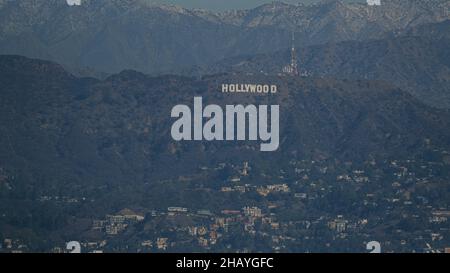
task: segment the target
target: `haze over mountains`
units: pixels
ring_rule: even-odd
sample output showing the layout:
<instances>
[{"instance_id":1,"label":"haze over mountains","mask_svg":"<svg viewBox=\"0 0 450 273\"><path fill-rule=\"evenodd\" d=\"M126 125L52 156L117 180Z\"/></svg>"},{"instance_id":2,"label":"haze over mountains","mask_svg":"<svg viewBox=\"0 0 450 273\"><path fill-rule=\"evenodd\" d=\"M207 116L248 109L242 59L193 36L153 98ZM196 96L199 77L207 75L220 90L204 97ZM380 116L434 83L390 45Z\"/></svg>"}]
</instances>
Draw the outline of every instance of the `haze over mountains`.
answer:
<instances>
[{"instance_id":1,"label":"haze over mountains","mask_svg":"<svg viewBox=\"0 0 450 273\"><path fill-rule=\"evenodd\" d=\"M156 3L167 4L173 4L182 6L186 8L194 8L210 10L215 11L223 11L235 9L247 9L254 8L261 5L273 2L272 0L244 0L246 1L238 0L229 0L225 1L219 0L152 0ZM317 0L286 0L282 2L293 4L311 4L317 2ZM355 0L351 1L347 0L343 0L349 2L366 2L363 0Z\"/></svg>"},{"instance_id":2,"label":"haze over mountains","mask_svg":"<svg viewBox=\"0 0 450 273\"><path fill-rule=\"evenodd\" d=\"M446 108L450 106L450 56L449 52L450 36L450 20L439 23L421 25L404 31L392 33L386 33L385 37L376 40L360 41L348 41L311 46L298 49L299 67L308 72L311 77L335 77L343 79L362 79L383 80L394 84L409 92L430 105ZM290 50L285 50L274 53L238 56L226 59L205 67L185 71L186 74L199 75L206 73L223 73L227 72L240 73L250 73L259 72L275 74L280 73L281 67L290 61Z\"/></svg>"},{"instance_id":3,"label":"haze over mountains","mask_svg":"<svg viewBox=\"0 0 450 273\"><path fill-rule=\"evenodd\" d=\"M116 154L121 164L136 163L140 172L159 164L165 165L173 159L168 150L189 163L189 153L179 153L180 147L167 148L168 113L170 107L182 101L189 102L195 91L226 80L270 79L282 85L293 86L284 98L289 115L282 120L296 125L285 132L292 143L283 143L302 152L301 157L338 157L358 159L360 154L382 157L394 155L407 155L427 139L432 139L447 147L447 112L430 108L406 93L410 93L430 105L445 108L449 106L449 40L448 1L384 1L381 7L369 7L363 4L349 4L339 1L325 1L313 6L295 6L277 2L249 10L218 13L151 4L141 0L86 1L80 6L69 6L62 0L11 1L1 0L0 5L0 52L41 58L55 61L75 71L86 66L98 71L111 72L133 69L148 73L176 72L188 70L187 74L200 75L240 71L239 75L215 76L205 81L176 76L152 78L136 72L126 71L103 80L75 78L55 64L13 56L1 56L2 77L3 127L6 158L14 158L20 147L45 147L41 140L53 146L47 148L55 152L52 159L29 161L30 165L51 161L44 169L62 162L59 158L69 151L79 159L94 151L107 156L95 162L109 161L111 155ZM290 34L294 27L297 36L300 66L310 72L312 78L298 79L277 76L282 66L289 61ZM16 158L50 156L42 151L27 151ZM210 154L197 146L196 158L210 158ZM34 140L26 139L18 146L21 136L35 135ZM212 146L206 150L216 152L227 147ZM100 139L90 136L105 127ZM83 158L79 163L67 162L68 169L87 160ZM205 94L214 98L218 91L207 90ZM272 75L256 74L251 77L248 73L262 71ZM25 124L32 125L22 128L12 129ZM138 125L145 119L148 126ZM235 153L227 151L221 154L231 155ZM255 98L245 98L255 103Z\"/></svg>"},{"instance_id":4,"label":"haze over mountains","mask_svg":"<svg viewBox=\"0 0 450 273\"><path fill-rule=\"evenodd\" d=\"M3 130L12 132L13 122L24 118L24 124L34 124L35 132L21 132L26 136L43 133L39 127L53 128L55 135L36 136L37 140L54 139L48 143L63 145L67 140L70 145L47 148L55 151L54 165L61 151L86 152L113 147L120 163L136 162L144 170L159 164L166 165L174 157L167 151L168 109L181 101L189 102L198 89L206 88L221 81L257 80L269 79L292 88L283 99L290 115L282 120L297 124L286 134L292 143L284 143L303 153L301 157L338 157L358 159L360 154L382 157L393 155L410 155L412 147L419 147L425 139L446 140L447 111L438 112L420 103L446 108L450 105L449 84L450 75L449 40L448 1L384 1L381 7L369 7L363 4L348 4L341 1L324 1L312 6L295 6L277 2L249 10L215 13L154 4L140 0L85 1L81 6L69 6L62 0L4 1L0 1L0 52L53 60L74 71L86 66L105 73L133 69L148 73L173 72L199 76L227 72L240 72L236 75L214 76L208 80L197 80L176 76L152 78L136 72L126 71L101 81L94 79L77 79L55 64L13 56L2 56L2 100L5 104ZM299 51L299 65L310 73L311 79L293 79L278 75L283 65L289 61L290 34L295 29ZM99 125L116 137L112 140L105 130L100 139L82 135L100 130ZM171 152L189 163L188 153L178 153L179 147L170 147ZM200 149L194 152L196 158L211 158ZM24 143L23 147L43 147L42 143ZM217 91L208 90L205 95L216 97ZM211 146L207 152L227 148ZM9 139L19 139L17 131ZM146 119L147 128L138 124ZM22 112L26 116L9 116ZM31 155L47 154L27 151ZM99 161L110 159L110 153ZM130 151L127 156L118 151ZM41 115L42 121L32 120ZM172 82L167 87L161 85L166 82ZM7 158L14 157L9 150ZM142 109L135 113L134 107ZM228 151L221 154L234 154Z\"/></svg>"},{"instance_id":5,"label":"haze over mountains","mask_svg":"<svg viewBox=\"0 0 450 273\"><path fill-rule=\"evenodd\" d=\"M203 65L214 63L222 59L244 54L268 53L288 48L290 44L291 31L295 30L298 46L304 46L351 40L363 40L382 37L386 32L404 29L427 23L440 22L449 18L449 1L436 0L422 1L398 0L386 1L380 6L368 6L363 3L350 4L339 1L323 1L311 6L286 4L279 2L264 5L254 9L216 13L203 10L190 10L175 6L159 5L143 0L87 0L80 6L68 6L65 0L25 0L13 1L1 0L0 5L0 54L15 54L55 61L76 72L87 67L99 72L116 73L126 69L131 69L148 73L166 73L183 66Z\"/></svg>"},{"instance_id":6,"label":"haze over mountains","mask_svg":"<svg viewBox=\"0 0 450 273\"><path fill-rule=\"evenodd\" d=\"M81 6L68 6L65 0L0 0L0 243L8 237L13 243L33 251L57 251L69 241L96 242L110 251L141 251L144 244L167 238L173 247L167 251L287 251L363 251L368 237L382 240L390 251L422 251L430 241L438 249L448 246L449 232L446 223L432 223L435 212L449 209L450 121L450 34L449 1L386 0L378 7L328 0L310 6L285 4L277 2L252 9L218 13L157 4L146 0L85 0ZM171 108L179 103L192 106L194 96L202 96L205 104L280 105L280 146L276 152L262 153L258 141L174 141L171 136ZM203 237L189 235L190 227L205 226L210 218L212 232L225 210L240 210L245 206L256 206L278 223L273 230L257 223L249 232L246 217L236 221L213 246L199 247ZM114 234L104 226L97 230L96 223L125 208L137 208L146 219ZM260 83L277 85L279 92L274 95L220 92L222 83ZM291 33L295 31L299 67L309 73L306 77L281 73L281 68L290 62ZM344 235L329 226L340 214L348 218L349 228ZM189 207L189 213L173 217L166 211L173 206ZM290 188L285 192L263 193L274 184ZM197 211L206 209L219 218L204 217ZM241 166L249 163L250 173L244 176ZM442 233L442 239L435 242L435 233ZM290 243L275 238L296 238Z\"/></svg>"}]
</instances>

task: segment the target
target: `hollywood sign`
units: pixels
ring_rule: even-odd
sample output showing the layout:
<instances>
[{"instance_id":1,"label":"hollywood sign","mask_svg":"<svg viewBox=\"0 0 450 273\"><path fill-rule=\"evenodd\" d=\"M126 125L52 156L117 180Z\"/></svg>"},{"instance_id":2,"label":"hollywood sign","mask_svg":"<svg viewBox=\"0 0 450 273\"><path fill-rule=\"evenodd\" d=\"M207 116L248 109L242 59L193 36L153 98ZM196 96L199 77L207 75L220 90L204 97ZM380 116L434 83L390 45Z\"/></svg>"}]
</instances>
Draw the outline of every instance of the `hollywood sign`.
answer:
<instances>
[{"instance_id":1,"label":"hollywood sign","mask_svg":"<svg viewBox=\"0 0 450 273\"><path fill-rule=\"evenodd\" d=\"M187 105L181 104L174 106L171 111L171 118L178 118L173 124L171 130L172 139L176 141L243 141L247 140L252 141L261 141L260 147L260 151L276 151L279 147L279 105L257 105L250 104L245 106L240 104L236 105L225 105L224 110L221 106L214 104L203 106L203 97L194 97L193 108ZM276 85L228 84L222 86L222 93L246 92L255 93L276 93L277 89Z\"/></svg>"}]
</instances>

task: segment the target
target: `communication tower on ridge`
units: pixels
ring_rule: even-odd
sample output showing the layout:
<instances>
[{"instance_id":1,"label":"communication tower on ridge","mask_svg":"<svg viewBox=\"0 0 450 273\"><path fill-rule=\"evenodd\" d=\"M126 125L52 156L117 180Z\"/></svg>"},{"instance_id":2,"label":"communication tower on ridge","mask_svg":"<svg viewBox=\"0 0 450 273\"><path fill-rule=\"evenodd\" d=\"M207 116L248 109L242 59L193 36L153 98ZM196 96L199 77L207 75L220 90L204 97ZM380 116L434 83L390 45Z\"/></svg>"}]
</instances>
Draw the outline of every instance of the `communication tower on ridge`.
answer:
<instances>
[{"instance_id":1,"label":"communication tower on ridge","mask_svg":"<svg viewBox=\"0 0 450 273\"><path fill-rule=\"evenodd\" d=\"M295 45L295 35L293 31L292 33L292 38L291 55L291 59L290 64L287 65L283 67L282 72L283 70L283 73L293 76L297 76L300 75L298 67L297 55Z\"/></svg>"}]
</instances>

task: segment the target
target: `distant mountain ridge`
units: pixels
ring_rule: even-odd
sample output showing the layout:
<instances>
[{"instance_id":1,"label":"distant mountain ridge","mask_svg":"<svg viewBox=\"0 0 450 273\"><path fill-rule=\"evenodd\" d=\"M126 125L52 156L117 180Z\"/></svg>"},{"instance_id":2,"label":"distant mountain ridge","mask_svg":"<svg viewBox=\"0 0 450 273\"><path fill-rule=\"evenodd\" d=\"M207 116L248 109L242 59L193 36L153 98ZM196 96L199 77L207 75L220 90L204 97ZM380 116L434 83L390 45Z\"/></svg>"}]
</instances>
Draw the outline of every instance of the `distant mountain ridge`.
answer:
<instances>
[{"instance_id":1,"label":"distant mountain ridge","mask_svg":"<svg viewBox=\"0 0 450 273\"><path fill-rule=\"evenodd\" d=\"M348 41L298 48L299 66L315 77L335 77L343 79L358 79L381 80L394 84L407 91L431 105L446 108L450 108L450 51L448 46L450 42L450 20L438 23L421 25L404 31L388 33L382 39L362 41ZM196 68L182 72L187 74L200 75L210 73L261 73L277 74L281 72L282 67L290 61L290 49L274 53L251 55L246 55L225 59L208 67Z\"/></svg>"},{"instance_id":2,"label":"distant mountain ridge","mask_svg":"<svg viewBox=\"0 0 450 273\"><path fill-rule=\"evenodd\" d=\"M62 0L0 0L0 244L0 252L66 252L66 242L76 240L82 244L83 251L128 252L162 252L158 242L167 241L167 252L364 252L366 239L373 238L381 243L385 252L433 252L449 246L447 223L441 220L450 203L450 35L449 0L383 0L380 7L326 0L313 5L292 5L276 2L253 9L217 13L156 4L151 0L84 0L82 6L69 6ZM194 97L201 96L204 105L280 105L280 146L275 152L260 152L261 141L176 141L171 137L172 107L182 104L193 107ZM221 92L223 84L276 84L277 94ZM291 36L294 29L299 66L307 75L289 75L281 70L291 59ZM247 207L260 211L262 217L247 216ZM188 213L173 213L172 207L181 207ZM118 215L137 216L122 222ZM229 215L225 212L240 210L244 213Z\"/></svg>"},{"instance_id":3,"label":"distant mountain ridge","mask_svg":"<svg viewBox=\"0 0 450 273\"><path fill-rule=\"evenodd\" d=\"M290 40L291 32L295 30L298 43L303 46L350 40L362 40L379 37L387 31L399 30L427 23L439 22L449 18L449 1L432 0L426 1L395 0L385 1L378 7L370 7L364 4L349 4L336 0L323 1L314 5L290 5L276 2L253 9L220 13L215 13L204 10L191 10L171 5L157 5L145 0L85 0L81 6L68 6L64 0L27 0L9 1L3 0L0 4L0 54L15 54L55 61L74 71L87 68L101 72L116 73L124 69L132 69L148 73L158 73L170 71L181 66L203 65L213 63L222 59L243 54L272 52L286 48Z\"/></svg>"}]
</instances>

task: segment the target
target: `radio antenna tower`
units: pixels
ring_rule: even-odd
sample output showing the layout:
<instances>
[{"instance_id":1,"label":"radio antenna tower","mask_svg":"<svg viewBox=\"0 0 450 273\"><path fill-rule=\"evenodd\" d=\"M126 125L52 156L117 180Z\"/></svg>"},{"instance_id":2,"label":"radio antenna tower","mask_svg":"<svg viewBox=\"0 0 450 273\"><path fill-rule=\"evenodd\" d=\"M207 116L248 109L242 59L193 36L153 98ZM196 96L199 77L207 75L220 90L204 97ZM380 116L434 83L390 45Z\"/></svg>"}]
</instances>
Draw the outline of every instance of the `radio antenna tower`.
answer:
<instances>
[{"instance_id":1,"label":"radio antenna tower","mask_svg":"<svg viewBox=\"0 0 450 273\"><path fill-rule=\"evenodd\" d=\"M293 76L307 76L307 71L303 72L303 70L299 69L297 55L295 43L295 35L296 25L293 20L292 18L287 18L287 15L283 13L283 16L287 25L291 27L292 42L291 47L291 58L290 63L286 64L282 69L282 73Z\"/></svg>"},{"instance_id":2,"label":"radio antenna tower","mask_svg":"<svg viewBox=\"0 0 450 273\"><path fill-rule=\"evenodd\" d=\"M292 75L296 75L295 76L299 75L298 66L296 50L295 45L295 33L296 32L292 31L292 40L291 57L291 66L292 72L291 70Z\"/></svg>"},{"instance_id":3,"label":"radio antenna tower","mask_svg":"<svg viewBox=\"0 0 450 273\"><path fill-rule=\"evenodd\" d=\"M297 76L300 75L298 67L298 63L296 50L295 45L295 34L293 30L292 32L292 36L291 55L291 59L289 64L288 64L282 69L283 73L293 76Z\"/></svg>"}]
</instances>

